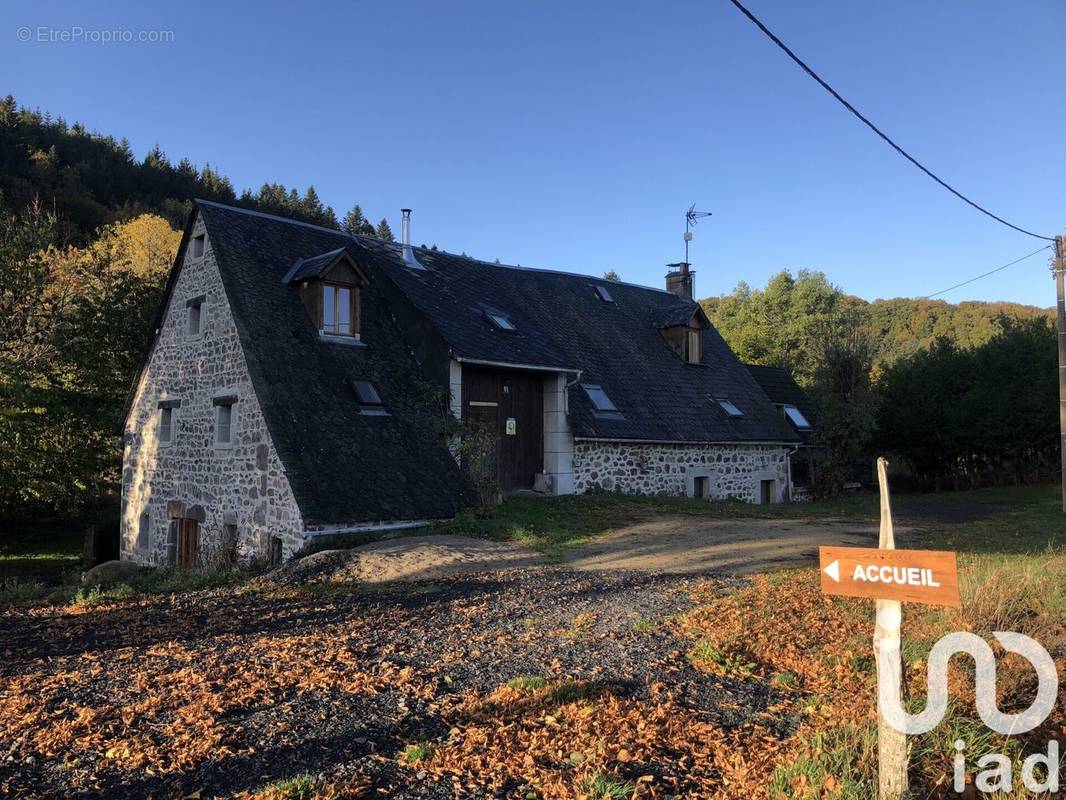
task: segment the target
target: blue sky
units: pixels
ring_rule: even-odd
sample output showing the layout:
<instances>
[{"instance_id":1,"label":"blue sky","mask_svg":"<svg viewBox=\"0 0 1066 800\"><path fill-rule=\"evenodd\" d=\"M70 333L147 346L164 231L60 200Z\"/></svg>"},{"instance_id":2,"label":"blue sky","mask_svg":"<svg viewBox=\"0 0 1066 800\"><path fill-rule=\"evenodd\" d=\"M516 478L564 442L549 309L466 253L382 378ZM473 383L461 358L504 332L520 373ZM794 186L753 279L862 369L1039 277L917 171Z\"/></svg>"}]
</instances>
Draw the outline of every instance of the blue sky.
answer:
<instances>
[{"instance_id":1,"label":"blue sky","mask_svg":"<svg viewBox=\"0 0 1066 800\"><path fill-rule=\"evenodd\" d=\"M270 180L315 190L341 213L358 201L374 220L386 215L397 231L400 206L413 207L413 239L483 258L597 274L615 268L625 280L660 286L666 263L682 259L683 211L692 203L715 214L697 227L691 255L701 296L730 291L740 279L758 287L779 269L819 269L848 291L869 298L926 295L1028 253L1042 243L999 226L958 201L896 155L795 66L725 0L688 3L440 2L94 4L7 1L0 10L0 76L17 101L128 139L139 157L157 142L169 156L210 164L230 176L238 190ZM1060 115L1066 53L1055 33L1066 27L1066 5L1056 0L903 0L879 4L829 0L750 0L747 5L847 98L943 178L1005 218L1049 236L1066 232L1066 156ZM947 295L945 300L1000 299L1050 306L1055 295L1043 255ZM37 42L38 28L74 28L174 31L170 43ZM31 42L18 41L22 25L32 30Z\"/></svg>"}]
</instances>

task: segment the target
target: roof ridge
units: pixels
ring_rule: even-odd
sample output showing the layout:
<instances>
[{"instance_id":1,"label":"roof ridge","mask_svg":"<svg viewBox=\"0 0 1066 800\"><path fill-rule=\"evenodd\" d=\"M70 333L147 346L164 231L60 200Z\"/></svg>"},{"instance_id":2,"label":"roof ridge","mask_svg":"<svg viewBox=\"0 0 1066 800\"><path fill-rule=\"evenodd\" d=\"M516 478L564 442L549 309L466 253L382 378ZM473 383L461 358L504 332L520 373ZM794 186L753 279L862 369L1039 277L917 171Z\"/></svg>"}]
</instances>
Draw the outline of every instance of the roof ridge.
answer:
<instances>
[{"instance_id":1,"label":"roof ridge","mask_svg":"<svg viewBox=\"0 0 1066 800\"><path fill-rule=\"evenodd\" d=\"M348 238L350 235L347 231L319 225L278 215L226 204L195 197L194 204L205 205L254 216L306 227Z\"/></svg>"},{"instance_id":2,"label":"roof ridge","mask_svg":"<svg viewBox=\"0 0 1066 800\"><path fill-rule=\"evenodd\" d=\"M522 271L552 274L597 281L610 285L620 285L668 295L674 295L668 290L625 281L612 281L593 275L552 268L528 267L489 261L467 255L459 254L412 245L413 249L429 254L440 253L453 258L462 259L493 267ZM329 233L349 239L361 244L365 241L371 242L375 245L389 248L401 249L402 244L359 234L353 234L346 230L330 228L278 215L198 198L194 198L195 203L314 229Z\"/></svg>"}]
</instances>

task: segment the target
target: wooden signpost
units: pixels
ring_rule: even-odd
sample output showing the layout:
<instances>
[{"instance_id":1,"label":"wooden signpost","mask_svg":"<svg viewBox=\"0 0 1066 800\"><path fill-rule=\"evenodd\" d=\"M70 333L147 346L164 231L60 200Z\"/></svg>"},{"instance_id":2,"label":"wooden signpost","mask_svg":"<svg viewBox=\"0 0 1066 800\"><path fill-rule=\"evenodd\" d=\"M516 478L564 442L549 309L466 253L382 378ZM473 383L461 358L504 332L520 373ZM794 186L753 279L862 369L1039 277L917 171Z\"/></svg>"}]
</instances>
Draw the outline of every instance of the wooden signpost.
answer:
<instances>
[{"instance_id":1,"label":"wooden signpost","mask_svg":"<svg viewBox=\"0 0 1066 800\"><path fill-rule=\"evenodd\" d=\"M957 607L960 603L959 599L956 558L953 552L938 551L835 547L819 547L822 592L827 594L922 603Z\"/></svg>"},{"instance_id":2,"label":"wooden signpost","mask_svg":"<svg viewBox=\"0 0 1066 800\"><path fill-rule=\"evenodd\" d=\"M960 606L955 553L939 551L896 550L887 479L887 460L879 457L877 464L880 493L880 531L878 548L820 547L820 574L822 591L826 594L876 599L876 620L873 640L880 688L883 675L892 675L896 687L903 687L900 633L903 601L952 606ZM879 699L878 728L879 800L901 800L908 792L907 770L908 758L906 735L889 724L881 708Z\"/></svg>"}]
</instances>

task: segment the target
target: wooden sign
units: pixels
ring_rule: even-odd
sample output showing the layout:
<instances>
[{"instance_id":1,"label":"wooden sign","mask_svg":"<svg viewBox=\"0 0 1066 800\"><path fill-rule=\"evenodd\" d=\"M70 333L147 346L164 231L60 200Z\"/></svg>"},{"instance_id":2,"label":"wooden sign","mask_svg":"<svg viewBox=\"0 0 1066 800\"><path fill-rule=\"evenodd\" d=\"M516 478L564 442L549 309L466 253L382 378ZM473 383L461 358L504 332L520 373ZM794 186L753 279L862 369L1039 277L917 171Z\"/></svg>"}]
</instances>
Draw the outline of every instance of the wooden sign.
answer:
<instances>
[{"instance_id":1,"label":"wooden sign","mask_svg":"<svg viewBox=\"0 0 1066 800\"><path fill-rule=\"evenodd\" d=\"M954 552L937 551L836 547L819 547L822 592L827 594L921 603L956 607L960 605L956 557Z\"/></svg>"}]
</instances>

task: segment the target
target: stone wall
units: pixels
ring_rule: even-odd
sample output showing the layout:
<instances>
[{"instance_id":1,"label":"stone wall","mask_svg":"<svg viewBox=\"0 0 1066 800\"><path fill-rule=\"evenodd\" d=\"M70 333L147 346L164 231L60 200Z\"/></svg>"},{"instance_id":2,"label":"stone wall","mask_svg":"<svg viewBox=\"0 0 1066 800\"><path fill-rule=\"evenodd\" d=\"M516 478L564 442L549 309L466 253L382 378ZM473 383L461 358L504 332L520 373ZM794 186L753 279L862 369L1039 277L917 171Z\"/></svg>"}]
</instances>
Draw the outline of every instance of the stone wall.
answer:
<instances>
[{"instance_id":1,"label":"stone wall","mask_svg":"<svg viewBox=\"0 0 1066 800\"><path fill-rule=\"evenodd\" d=\"M200 561L208 564L223 547L223 538L235 533L238 558L244 561L269 555L270 537L280 537L285 558L303 546L302 518L253 391L245 358L208 239L203 258L193 258L192 238L205 233L202 221L197 220L168 308L125 427L121 523L121 558L162 565L173 560L171 521L182 516L198 520ZM235 395L232 446L215 445L215 397ZM161 445L158 433L161 400L181 404L173 410L173 442ZM189 335L187 301L204 295L200 335ZM147 525L146 536L138 537L145 512Z\"/></svg>"},{"instance_id":2,"label":"stone wall","mask_svg":"<svg viewBox=\"0 0 1066 800\"><path fill-rule=\"evenodd\" d=\"M787 459L788 448L783 446L761 445L634 444L622 442L578 441L574 444L574 482L577 493L599 490L636 494L695 496L697 477L707 478L706 486L711 499L735 498L754 503L761 502L761 481L774 481L772 502L778 502L787 497L788 468Z\"/></svg>"}]
</instances>

